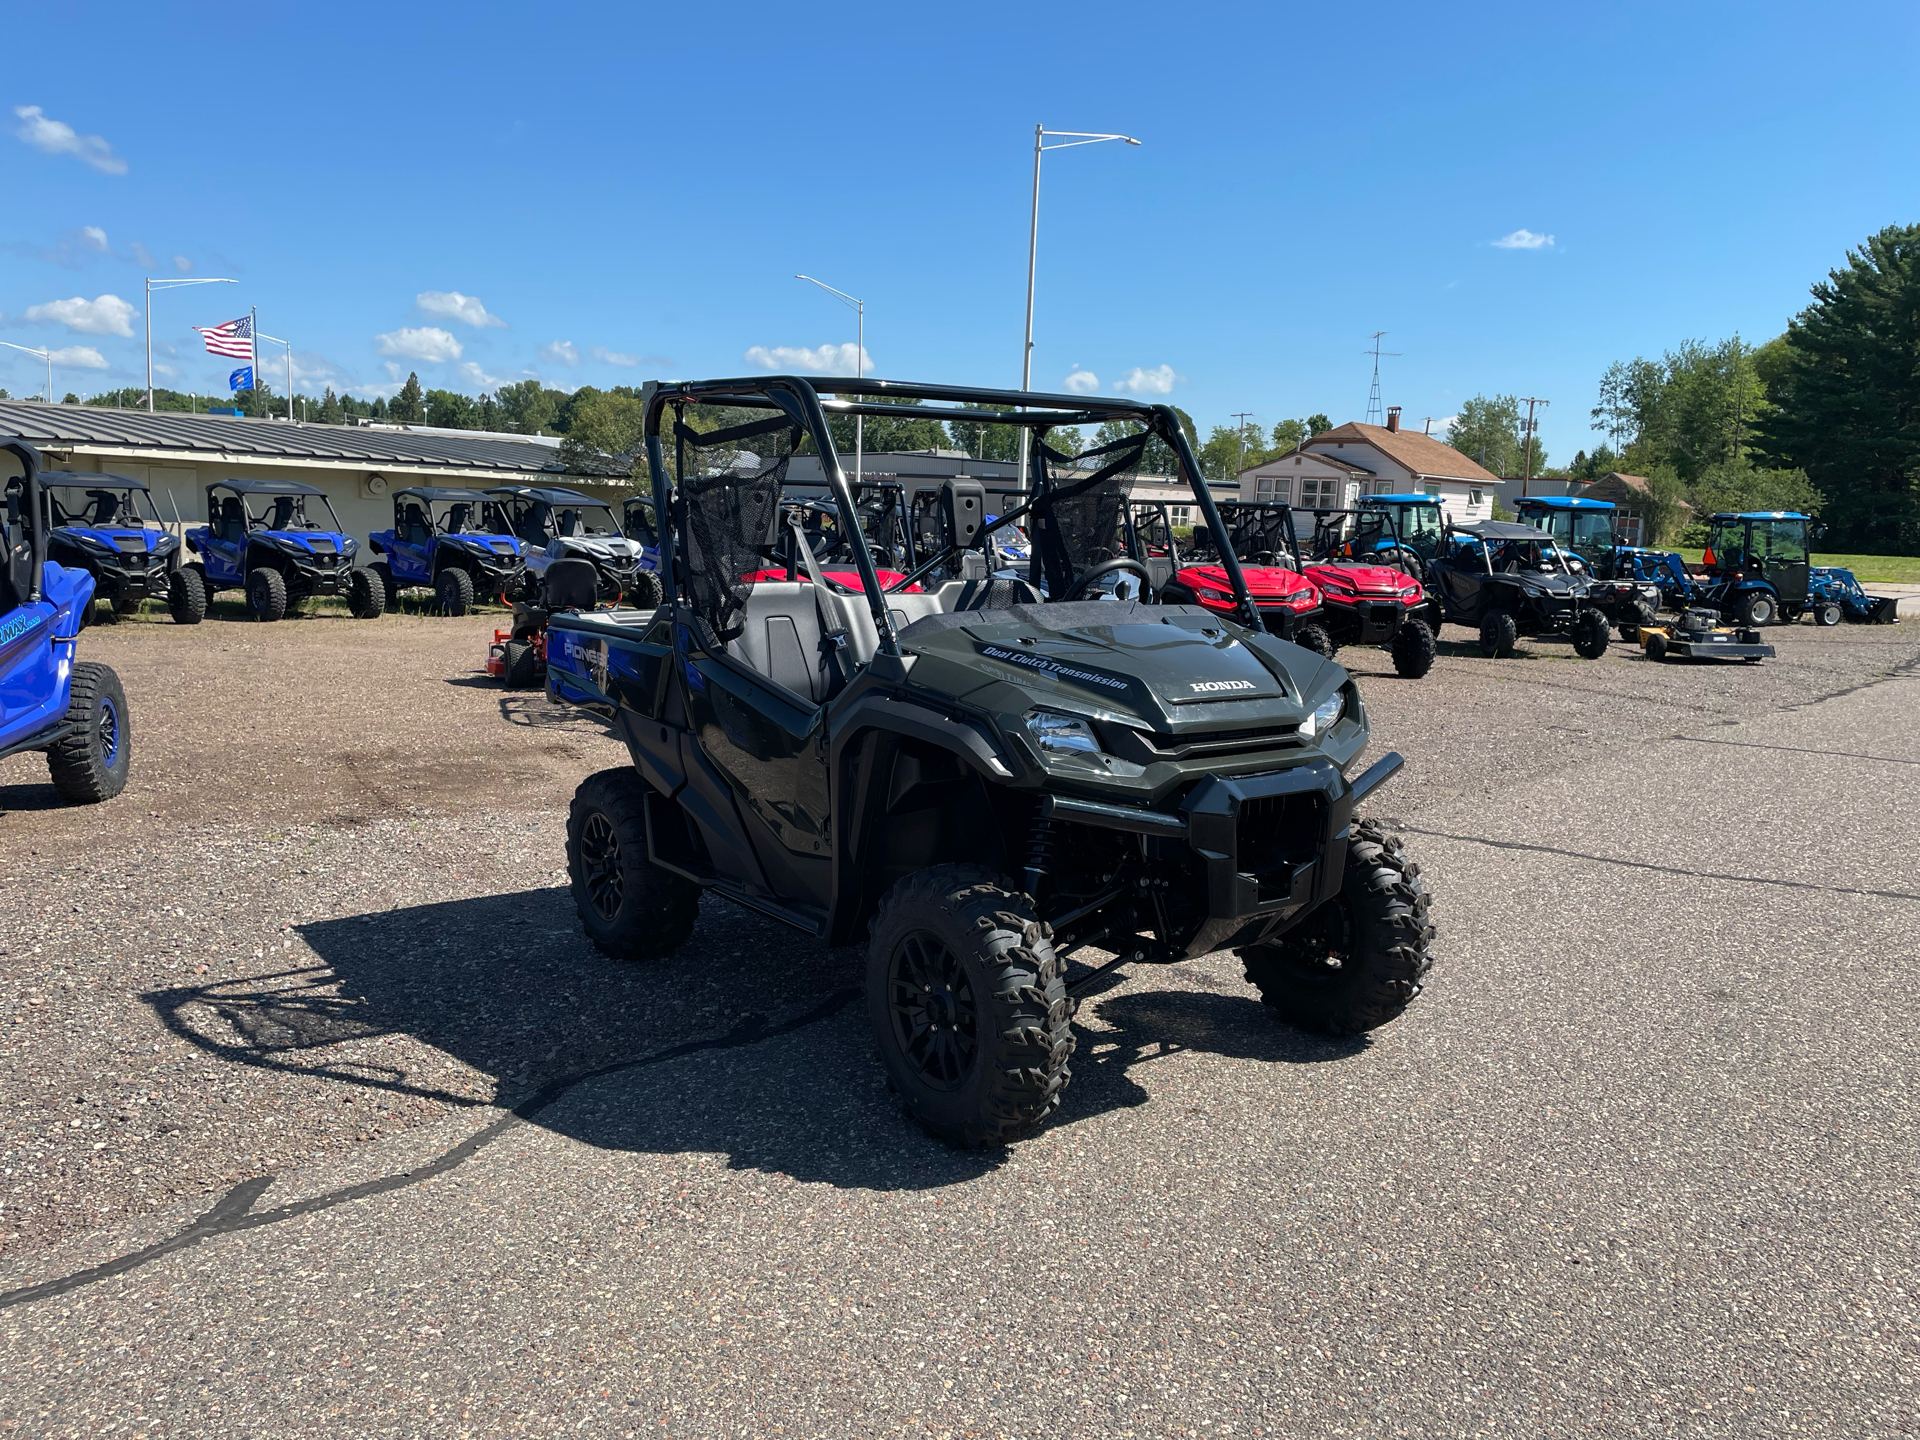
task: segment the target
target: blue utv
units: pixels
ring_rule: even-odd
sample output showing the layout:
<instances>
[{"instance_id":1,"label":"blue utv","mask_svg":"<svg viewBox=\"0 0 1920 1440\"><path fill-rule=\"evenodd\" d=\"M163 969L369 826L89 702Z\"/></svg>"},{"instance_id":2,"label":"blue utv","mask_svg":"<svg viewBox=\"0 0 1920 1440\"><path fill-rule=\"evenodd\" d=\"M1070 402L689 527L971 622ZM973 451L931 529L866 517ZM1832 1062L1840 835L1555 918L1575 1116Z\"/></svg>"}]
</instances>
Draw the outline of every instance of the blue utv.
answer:
<instances>
[{"instance_id":1,"label":"blue utv","mask_svg":"<svg viewBox=\"0 0 1920 1440\"><path fill-rule=\"evenodd\" d=\"M462 616L473 608L477 596L501 596L506 604L522 591L526 568L522 544L510 531L503 508L475 489L444 487L409 487L394 494L394 528L369 535L369 547L382 557L369 567L383 593L383 603L391 603L401 588L432 588L445 615Z\"/></svg>"},{"instance_id":2,"label":"blue utv","mask_svg":"<svg viewBox=\"0 0 1920 1440\"><path fill-rule=\"evenodd\" d=\"M642 541L628 538L607 503L565 488L513 486L488 489L486 496L499 505L505 527L524 544L527 570L521 598L538 605L548 568L560 559L582 559L593 565L597 576L597 600L603 604L625 604L650 612L661 603L657 550L649 568Z\"/></svg>"},{"instance_id":3,"label":"blue utv","mask_svg":"<svg viewBox=\"0 0 1920 1440\"><path fill-rule=\"evenodd\" d=\"M353 565L359 542L343 532L323 490L297 481L230 479L207 486L209 524L188 531L188 544L200 559L182 568L184 588L200 587L196 605L203 612L207 598L224 589L243 588L250 613L258 620L275 622L300 603L319 594L345 597L355 618L374 619L384 610L385 597L370 573Z\"/></svg>"},{"instance_id":4,"label":"blue utv","mask_svg":"<svg viewBox=\"0 0 1920 1440\"><path fill-rule=\"evenodd\" d=\"M38 451L20 439L0 437L0 450L17 458L23 474L7 483L0 535L6 553L0 559L0 758L36 749L47 754L53 785L67 801L97 803L119 794L127 780L131 751L131 727L124 690L111 667L74 660L83 611L93 602L96 581L84 568L71 568L48 559L50 531Z\"/></svg>"},{"instance_id":5,"label":"blue utv","mask_svg":"<svg viewBox=\"0 0 1920 1440\"><path fill-rule=\"evenodd\" d=\"M144 599L170 600L184 551L179 537L166 530L153 504L147 482L119 475L54 471L40 475L41 492L47 511L47 559L65 568L84 571L94 582L94 599L108 605L113 614L132 613ZM196 624L199 614L183 615L176 609L175 619ZM83 626L91 617L92 603L82 611Z\"/></svg>"}]
</instances>

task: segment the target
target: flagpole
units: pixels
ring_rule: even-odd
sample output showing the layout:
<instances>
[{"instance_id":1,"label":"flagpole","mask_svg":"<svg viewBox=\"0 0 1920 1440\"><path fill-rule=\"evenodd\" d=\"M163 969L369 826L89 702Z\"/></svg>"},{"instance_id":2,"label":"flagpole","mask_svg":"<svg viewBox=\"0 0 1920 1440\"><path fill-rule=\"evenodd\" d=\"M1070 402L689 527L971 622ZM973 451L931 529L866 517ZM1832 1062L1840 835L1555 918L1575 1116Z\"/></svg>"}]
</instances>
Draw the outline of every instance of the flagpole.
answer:
<instances>
[{"instance_id":1,"label":"flagpole","mask_svg":"<svg viewBox=\"0 0 1920 1440\"><path fill-rule=\"evenodd\" d=\"M146 295L147 408L150 414L155 410L151 340L151 314L152 296L157 285L162 291L188 286L212 283L239 283L233 279L221 277L202 277L183 279L145 277Z\"/></svg>"},{"instance_id":2,"label":"flagpole","mask_svg":"<svg viewBox=\"0 0 1920 1440\"><path fill-rule=\"evenodd\" d=\"M257 395L259 384L257 325L257 307L250 307L250 336L251 358L250 365L251 373L250 377L251 387Z\"/></svg>"}]
</instances>

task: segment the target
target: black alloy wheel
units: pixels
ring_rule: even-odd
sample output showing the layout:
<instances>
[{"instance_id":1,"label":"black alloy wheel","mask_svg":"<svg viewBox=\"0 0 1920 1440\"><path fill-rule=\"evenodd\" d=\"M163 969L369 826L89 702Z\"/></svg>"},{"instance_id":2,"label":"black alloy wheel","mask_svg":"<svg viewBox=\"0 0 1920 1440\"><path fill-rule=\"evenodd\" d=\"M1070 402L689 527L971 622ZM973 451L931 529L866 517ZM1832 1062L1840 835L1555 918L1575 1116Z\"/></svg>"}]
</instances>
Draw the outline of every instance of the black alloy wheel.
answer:
<instances>
[{"instance_id":1,"label":"black alloy wheel","mask_svg":"<svg viewBox=\"0 0 1920 1440\"><path fill-rule=\"evenodd\" d=\"M668 955L687 940L697 922L700 886L651 862L647 827L648 786L630 765L592 774L579 785L569 810L566 849L571 896L587 938L604 953L623 960L646 960Z\"/></svg>"},{"instance_id":2,"label":"black alloy wheel","mask_svg":"<svg viewBox=\"0 0 1920 1440\"><path fill-rule=\"evenodd\" d=\"M976 1006L971 985L958 959L937 937L923 930L904 935L894 948L889 967L889 991L895 1036L902 1053L929 1087L947 1092L956 1088L970 1075L978 1043Z\"/></svg>"},{"instance_id":3,"label":"black alloy wheel","mask_svg":"<svg viewBox=\"0 0 1920 1440\"><path fill-rule=\"evenodd\" d=\"M587 816L581 828L578 851L580 877L588 902L603 919L611 921L619 914L624 896L624 878L622 873L619 839L611 819L603 812L595 812Z\"/></svg>"}]
</instances>

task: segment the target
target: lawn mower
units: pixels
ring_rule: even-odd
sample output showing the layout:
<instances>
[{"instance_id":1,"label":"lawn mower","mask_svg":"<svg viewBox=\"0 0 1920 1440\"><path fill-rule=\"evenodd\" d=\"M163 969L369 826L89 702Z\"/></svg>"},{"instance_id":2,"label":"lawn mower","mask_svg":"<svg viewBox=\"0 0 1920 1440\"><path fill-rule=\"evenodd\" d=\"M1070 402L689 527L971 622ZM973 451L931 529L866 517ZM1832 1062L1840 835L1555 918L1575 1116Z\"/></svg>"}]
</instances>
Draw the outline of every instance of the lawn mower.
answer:
<instances>
[{"instance_id":1,"label":"lawn mower","mask_svg":"<svg viewBox=\"0 0 1920 1440\"><path fill-rule=\"evenodd\" d=\"M1689 606L1673 624L1640 626L1638 640L1648 660L1679 659L1736 660L1757 664L1775 654L1774 647L1763 642L1759 631L1750 627L1720 627L1718 611Z\"/></svg>"},{"instance_id":2,"label":"lawn mower","mask_svg":"<svg viewBox=\"0 0 1920 1440\"><path fill-rule=\"evenodd\" d=\"M574 556L550 564L541 584L541 597L537 602L523 600L513 603L513 622L507 630L496 629L485 666L486 673L503 681L507 689L531 689L543 685L547 670L548 625L555 614L595 611L599 589L598 573L592 563Z\"/></svg>"},{"instance_id":3,"label":"lawn mower","mask_svg":"<svg viewBox=\"0 0 1920 1440\"><path fill-rule=\"evenodd\" d=\"M498 527L522 541L526 567L520 598L532 604L540 604L542 579L548 567L560 559L575 558L587 560L596 569L599 601L606 604L625 604L649 613L661 602L658 573L646 564L642 543L627 536L607 503L571 490L551 487L508 486L491 488L484 493L499 507Z\"/></svg>"},{"instance_id":4,"label":"lawn mower","mask_svg":"<svg viewBox=\"0 0 1920 1440\"><path fill-rule=\"evenodd\" d=\"M1559 546L1543 530L1513 522L1484 521L1445 529L1446 544L1426 566L1426 585L1445 622L1478 629L1481 653L1489 658L1508 655L1521 634L1569 638L1581 658L1598 659L1608 651L1612 634L1607 616L1590 602L1591 582L1571 571Z\"/></svg>"},{"instance_id":5,"label":"lawn mower","mask_svg":"<svg viewBox=\"0 0 1920 1440\"><path fill-rule=\"evenodd\" d=\"M122 685L111 667L74 658L83 614L94 598L95 579L85 568L65 566L48 558L52 530L37 449L16 437L0 438L0 450L18 460L22 473L7 484L0 531L5 553L0 558L0 758L28 751L45 752L54 786L63 799L78 803L102 802L120 793L128 778L132 744L131 719Z\"/></svg>"},{"instance_id":6,"label":"lawn mower","mask_svg":"<svg viewBox=\"0 0 1920 1440\"><path fill-rule=\"evenodd\" d=\"M1073 997L1118 968L1236 950L1265 1002L1289 1022L1346 1035L1391 1022L1422 990L1432 936L1423 881L1396 837L1355 812L1403 763L1395 754L1358 769L1370 732L1359 689L1339 665L1270 634L1231 546L1217 556L1232 608L1086 598L1120 572L1151 584L1145 562L1117 547L1131 477L1149 441L1169 447L1210 531L1225 530L1175 411L1125 400L825 377L763 376L658 385L647 394L643 418L669 599L661 613L629 623L624 612L554 613L548 621L548 695L605 718L634 761L584 780L568 814L567 863L576 911L589 940L610 955L638 960L669 954L689 939L706 891L834 945L866 943L866 1014L889 1081L911 1117L955 1145L1000 1145L1032 1132L1057 1106L1071 1073ZM789 459L805 449L819 460L845 535L860 527L821 398L836 416L959 417L1032 429L1026 515L1050 600L1027 580L951 578L993 545L977 480L944 482L948 534L964 537L884 587L868 547L852 547L858 588L831 585L782 500ZM1134 433L1068 458L1045 444L1050 428L1110 425ZM807 581L754 580L784 529ZM721 406L758 415L708 434L685 424L687 406ZM751 445L753 467L739 466L733 445Z\"/></svg>"},{"instance_id":7,"label":"lawn mower","mask_svg":"<svg viewBox=\"0 0 1920 1440\"><path fill-rule=\"evenodd\" d=\"M384 586L369 572L353 565L359 542L344 532L323 490L301 482L285 480L230 479L208 485L208 524L188 531L187 544L199 558L181 567L181 595L186 611L204 613L206 598L222 590L243 587L248 608L256 620L276 621L306 599L320 595L344 596L355 619L377 618L385 608Z\"/></svg>"},{"instance_id":8,"label":"lawn mower","mask_svg":"<svg viewBox=\"0 0 1920 1440\"><path fill-rule=\"evenodd\" d=\"M84 571L94 580L94 600L107 605L109 614L131 614L144 599L172 600L184 550L180 538L165 529L145 481L118 475L53 471L40 475L40 488L47 511L47 559L64 567ZM174 605L174 618L181 623L197 623L204 613L204 600L199 610ZM83 627L93 612L92 602L82 612Z\"/></svg>"},{"instance_id":9,"label":"lawn mower","mask_svg":"<svg viewBox=\"0 0 1920 1440\"><path fill-rule=\"evenodd\" d=\"M503 509L472 488L408 487L393 494L394 527L369 535L369 547L382 557L368 568L381 586L384 604L391 604L401 589L432 588L443 614L460 617L472 609L478 596L512 597L522 591L526 566L521 541L506 526Z\"/></svg>"},{"instance_id":10,"label":"lawn mower","mask_svg":"<svg viewBox=\"0 0 1920 1440\"><path fill-rule=\"evenodd\" d=\"M1640 627L1654 623L1665 593L1657 580L1640 575L1639 548L1619 546L1615 532L1616 508L1613 502L1558 496L1524 497L1513 502L1517 520L1549 533L1561 549L1576 558L1568 567L1589 580L1589 599L1618 629L1622 638L1631 642Z\"/></svg>"}]
</instances>

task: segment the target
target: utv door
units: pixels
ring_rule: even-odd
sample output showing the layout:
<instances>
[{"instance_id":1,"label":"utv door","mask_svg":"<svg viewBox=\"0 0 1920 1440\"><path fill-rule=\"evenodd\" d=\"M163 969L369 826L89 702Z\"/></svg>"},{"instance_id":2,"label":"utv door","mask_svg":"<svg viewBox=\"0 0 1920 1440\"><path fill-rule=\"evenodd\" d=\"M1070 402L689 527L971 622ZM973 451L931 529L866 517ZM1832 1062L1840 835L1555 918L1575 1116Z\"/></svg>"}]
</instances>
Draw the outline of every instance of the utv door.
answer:
<instances>
[{"instance_id":1,"label":"utv door","mask_svg":"<svg viewBox=\"0 0 1920 1440\"><path fill-rule=\"evenodd\" d=\"M1476 570L1463 568L1461 563L1450 562L1438 568L1437 577L1446 618L1456 624L1479 624L1485 576Z\"/></svg>"},{"instance_id":2,"label":"utv door","mask_svg":"<svg viewBox=\"0 0 1920 1440\"><path fill-rule=\"evenodd\" d=\"M245 581L245 565L249 528L242 502L235 496L221 501L210 518L207 547L204 557L208 578L217 585L233 586Z\"/></svg>"}]
</instances>

